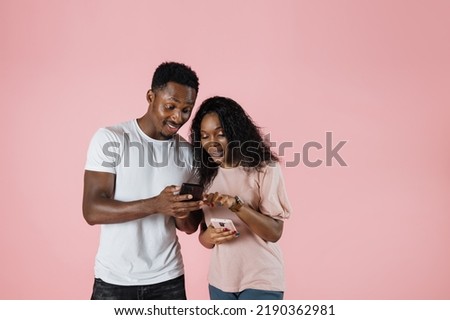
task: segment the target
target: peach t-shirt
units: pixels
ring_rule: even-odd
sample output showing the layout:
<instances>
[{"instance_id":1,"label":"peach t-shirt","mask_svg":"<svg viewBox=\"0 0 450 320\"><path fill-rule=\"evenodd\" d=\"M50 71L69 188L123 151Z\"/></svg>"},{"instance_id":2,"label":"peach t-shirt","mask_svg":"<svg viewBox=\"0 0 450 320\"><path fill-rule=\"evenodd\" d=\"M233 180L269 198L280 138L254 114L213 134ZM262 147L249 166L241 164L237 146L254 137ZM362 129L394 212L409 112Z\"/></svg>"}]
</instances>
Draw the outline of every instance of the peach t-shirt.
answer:
<instances>
[{"instance_id":1,"label":"peach t-shirt","mask_svg":"<svg viewBox=\"0 0 450 320\"><path fill-rule=\"evenodd\" d=\"M215 246L212 250L208 280L211 285L227 292L238 292L248 289L254 289L280 291L284 291L284 276L282 255L278 244L265 241L251 231L243 221L238 218L236 214L224 207L205 207L205 223L209 226L211 217L232 219L240 236L234 240ZM234 196L238 195L247 205L263 214L282 220L289 218L291 207L286 192L282 174L279 164L264 167L261 172L254 170L248 171L242 167L230 168L220 168L208 192L217 192Z\"/></svg>"}]
</instances>

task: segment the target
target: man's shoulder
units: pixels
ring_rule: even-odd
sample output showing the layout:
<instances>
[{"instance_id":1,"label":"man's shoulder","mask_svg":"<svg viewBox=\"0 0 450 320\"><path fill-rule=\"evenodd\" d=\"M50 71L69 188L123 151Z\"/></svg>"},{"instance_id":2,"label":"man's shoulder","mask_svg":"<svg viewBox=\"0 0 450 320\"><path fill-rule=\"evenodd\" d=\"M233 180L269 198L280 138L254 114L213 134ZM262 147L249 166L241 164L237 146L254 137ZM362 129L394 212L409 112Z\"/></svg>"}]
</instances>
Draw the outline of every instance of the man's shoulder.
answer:
<instances>
[{"instance_id":1,"label":"man's shoulder","mask_svg":"<svg viewBox=\"0 0 450 320\"><path fill-rule=\"evenodd\" d=\"M174 137L174 140L177 146L182 147L180 148L185 149L190 152L191 152L193 148L192 144L185 139L185 138L178 134L177 133Z\"/></svg>"},{"instance_id":2,"label":"man's shoulder","mask_svg":"<svg viewBox=\"0 0 450 320\"><path fill-rule=\"evenodd\" d=\"M96 135L108 140L122 140L125 134L129 134L134 131L134 120L130 120L128 121L122 122L117 124L104 127L98 129L96 133Z\"/></svg>"},{"instance_id":3,"label":"man's shoulder","mask_svg":"<svg viewBox=\"0 0 450 320\"><path fill-rule=\"evenodd\" d=\"M174 137L173 141L175 142L174 147L175 145L175 151L178 155L178 159L181 159L188 160L188 163L191 163L193 156L193 146L185 139L181 136L177 134Z\"/></svg>"},{"instance_id":4,"label":"man's shoulder","mask_svg":"<svg viewBox=\"0 0 450 320\"><path fill-rule=\"evenodd\" d=\"M112 132L117 133L122 133L131 131L135 129L135 120L130 120L122 122L112 125L102 128L101 129Z\"/></svg>"},{"instance_id":5,"label":"man's shoulder","mask_svg":"<svg viewBox=\"0 0 450 320\"><path fill-rule=\"evenodd\" d=\"M178 134L177 133L174 137L174 140L178 142L179 143L188 144L186 145L191 145L184 137Z\"/></svg>"}]
</instances>

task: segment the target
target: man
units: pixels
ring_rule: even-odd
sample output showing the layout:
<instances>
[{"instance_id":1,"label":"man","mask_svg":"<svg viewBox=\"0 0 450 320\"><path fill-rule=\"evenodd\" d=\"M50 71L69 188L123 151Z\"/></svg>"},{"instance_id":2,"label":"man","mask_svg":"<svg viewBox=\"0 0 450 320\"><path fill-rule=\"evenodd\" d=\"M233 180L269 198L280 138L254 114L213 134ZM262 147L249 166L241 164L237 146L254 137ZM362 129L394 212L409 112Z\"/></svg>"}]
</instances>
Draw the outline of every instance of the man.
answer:
<instances>
[{"instance_id":1,"label":"man","mask_svg":"<svg viewBox=\"0 0 450 320\"><path fill-rule=\"evenodd\" d=\"M160 65L154 72L151 88L147 93L148 111L141 118L98 130L92 139L89 147L84 178L83 213L85 219L90 225L101 224L100 242L95 262L95 280L91 299L186 299L184 280L184 268L176 229L189 233L196 232L201 216L196 213L202 206L202 201L185 201L191 199L193 195L179 195L179 185L193 180L192 152L190 145L177 134L178 130L190 117L197 96L199 83L196 73L189 67L181 63L167 62Z\"/></svg>"}]
</instances>

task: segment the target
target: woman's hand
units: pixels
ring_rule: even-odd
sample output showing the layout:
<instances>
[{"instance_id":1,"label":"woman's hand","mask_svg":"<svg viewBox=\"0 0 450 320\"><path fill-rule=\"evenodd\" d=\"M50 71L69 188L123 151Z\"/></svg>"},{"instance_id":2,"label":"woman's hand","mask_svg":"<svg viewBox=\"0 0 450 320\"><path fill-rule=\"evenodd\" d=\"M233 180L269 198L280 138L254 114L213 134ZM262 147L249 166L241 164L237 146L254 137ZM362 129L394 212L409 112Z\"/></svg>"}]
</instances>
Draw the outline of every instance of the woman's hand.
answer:
<instances>
[{"instance_id":1,"label":"woman's hand","mask_svg":"<svg viewBox=\"0 0 450 320\"><path fill-rule=\"evenodd\" d=\"M212 248L216 245L222 244L235 239L239 236L239 232L229 230L225 228L215 228L211 225L207 227L203 223L201 232L199 236L201 242L204 246L208 248Z\"/></svg>"},{"instance_id":2,"label":"woman's hand","mask_svg":"<svg viewBox=\"0 0 450 320\"><path fill-rule=\"evenodd\" d=\"M225 194L221 194L217 192L213 193L211 193L205 196L204 201L204 203L211 207L218 207L216 206L228 208L232 206L234 204L235 200L234 196L227 195Z\"/></svg>"},{"instance_id":3,"label":"woman's hand","mask_svg":"<svg viewBox=\"0 0 450 320\"><path fill-rule=\"evenodd\" d=\"M248 226L250 230L264 240L270 242L277 242L282 235L284 222L283 221L261 213L244 204L240 209L234 212L238 218ZM216 193L211 193L204 196L203 203L211 207L222 207L229 208L234 205L236 201L235 197L228 195L215 192ZM210 244L211 249L214 245Z\"/></svg>"},{"instance_id":4,"label":"woman's hand","mask_svg":"<svg viewBox=\"0 0 450 320\"><path fill-rule=\"evenodd\" d=\"M283 221L261 213L244 204L236 211L234 211L237 217L247 225L251 231L266 241L271 242L277 242L281 237L283 230ZM236 203L235 197L225 194L221 194L216 192L205 195L203 203L211 207L220 207L229 208Z\"/></svg>"}]
</instances>

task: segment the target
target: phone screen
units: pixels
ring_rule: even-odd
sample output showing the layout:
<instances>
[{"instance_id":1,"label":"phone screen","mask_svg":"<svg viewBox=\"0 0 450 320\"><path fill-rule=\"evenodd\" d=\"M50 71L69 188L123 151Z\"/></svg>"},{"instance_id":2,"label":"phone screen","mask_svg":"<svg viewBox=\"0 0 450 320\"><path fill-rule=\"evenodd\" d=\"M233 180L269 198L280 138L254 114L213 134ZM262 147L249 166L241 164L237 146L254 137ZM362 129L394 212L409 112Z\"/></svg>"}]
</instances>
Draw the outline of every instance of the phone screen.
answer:
<instances>
[{"instance_id":1,"label":"phone screen","mask_svg":"<svg viewBox=\"0 0 450 320\"><path fill-rule=\"evenodd\" d=\"M203 199L203 186L202 186L198 184L187 183L183 183L181 187L180 194L190 194L194 197L190 200L198 201Z\"/></svg>"},{"instance_id":2,"label":"phone screen","mask_svg":"<svg viewBox=\"0 0 450 320\"><path fill-rule=\"evenodd\" d=\"M212 224L214 228L225 228L231 231L237 231L231 219L226 219L212 218L211 220L211 224Z\"/></svg>"}]
</instances>

